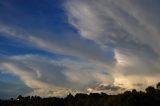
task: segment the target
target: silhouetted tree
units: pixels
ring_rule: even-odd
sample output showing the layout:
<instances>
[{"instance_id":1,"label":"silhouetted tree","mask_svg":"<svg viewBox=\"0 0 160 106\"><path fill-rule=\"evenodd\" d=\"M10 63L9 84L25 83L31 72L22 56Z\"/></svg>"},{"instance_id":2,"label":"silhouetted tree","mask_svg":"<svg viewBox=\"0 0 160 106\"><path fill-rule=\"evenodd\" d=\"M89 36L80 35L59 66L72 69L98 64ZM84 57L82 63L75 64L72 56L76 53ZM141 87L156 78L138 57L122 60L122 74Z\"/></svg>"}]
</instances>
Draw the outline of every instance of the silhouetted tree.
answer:
<instances>
[{"instance_id":1,"label":"silhouetted tree","mask_svg":"<svg viewBox=\"0 0 160 106\"><path fill-rule=\"evenodd\" d=\"M136 88L135 90L134 88L132 91L132 94L136 94L137 92Z\"/></svg>"},{"instance_id":2,"label":"silhouetted tree","mask_svg":"<svg viewBox=\"0 0 160 106\"><path fill-rule=\"evenodd\" d=\"M157 83L156 87L158 87L156 88L160 90L160 82L158 83Z\"/></svg>"},{"instance_id":3,"label":"silhouetted tree","mask_svg":"<svg viewBox=\"0 0 160 106\"><path fill-rule=\"evenodd\" d=\"M160 90L153 88L155 87L150 86L146 88L146 92L138 91L135 89L134 89L131 91L125 91L124 93L116 95L108 95L104 93L98 94L100 93L83 94L81 93L77 94L74 96L71 94L64 98L50 97L46 98L42 98L38 96L34 96L30 97L31 96L26 97L22 97L20 94L17 98L18 99L12 99L14 98L7 100L0 100L0 106L160 106Z\"/></svg>"},{"instance_id":4,"label":"silhouetted tree","mask_svg":"<svg viewBox=\"0 0 160 106\"><path fill-rule=\"evenodd\" d=\"M156 91L154 87L150 86L146 88L146 92L149 94L154 94Z\"/></svg>"},{"instance_id":5,"label":"silhouetted tree","mask_svg":"<svg viewBox=\"0 0 160 106\"><path fill-rule=\"evenodd\" d=\"M23 98L20 94L17 98L17 100L22 100Z\"/></svg>"}]
</instances>

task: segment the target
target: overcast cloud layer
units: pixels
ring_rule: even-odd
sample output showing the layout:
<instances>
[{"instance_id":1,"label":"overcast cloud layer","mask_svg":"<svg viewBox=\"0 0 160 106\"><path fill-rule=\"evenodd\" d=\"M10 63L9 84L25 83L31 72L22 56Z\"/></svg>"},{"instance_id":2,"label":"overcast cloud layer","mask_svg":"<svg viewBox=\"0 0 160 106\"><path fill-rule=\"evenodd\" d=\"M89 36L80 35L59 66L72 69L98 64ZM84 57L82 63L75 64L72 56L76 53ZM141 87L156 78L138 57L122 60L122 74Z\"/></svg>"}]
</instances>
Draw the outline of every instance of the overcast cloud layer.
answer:
<instances>
[{"instance_id":1,"label":"overcast cloud layer","mask_svg":"<svg viewBox=\"0 0 160 106\"><path fill-rule=\"evenodd\" d=\"M67 0L63 2L63 8L68 19L65 20L76 32L69 33L66 28L66 33L61 35L55 32L44 33L43 30L35 31L29 31L16 25L10 25L0 21L0 36L14 41L27 46L41 50L56 56L58 58L53 58L40 54L36 53L9 55L5 55L5 53L0 51L0 66L1 72L15 75L21 79L27 87L31 88L33 90L25 94L28 95L53 96L65 96L70 92L74 93L81 92L97 92L118 93L128 89L136 88L143 90L146 86L155 84L160 81L160 39L160 15L159 10L160 0L98 0Z\"/></svg>"}]
</instances>

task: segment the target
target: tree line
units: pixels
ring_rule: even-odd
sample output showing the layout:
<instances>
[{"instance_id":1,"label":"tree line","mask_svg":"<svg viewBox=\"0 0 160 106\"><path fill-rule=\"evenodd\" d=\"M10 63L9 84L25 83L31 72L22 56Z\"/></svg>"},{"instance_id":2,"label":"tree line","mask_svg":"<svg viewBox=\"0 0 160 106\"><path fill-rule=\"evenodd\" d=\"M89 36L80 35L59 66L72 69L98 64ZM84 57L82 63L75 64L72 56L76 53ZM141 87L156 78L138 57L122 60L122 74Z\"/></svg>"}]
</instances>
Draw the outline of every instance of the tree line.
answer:
<instances>
[{"instance_id":1,"label":"tree line","mask_svg":"<svg viewBox=\"0 0 160 106\"><path fill-rule=\"evenodd\" d=\"M74 96L71 94L64 98L50 97L46 98L42 98L38 96L29 96L25 97L19 96L15 99L11 98L10 100L0 100L0 106L160 106L160 84L159 82L155 88L151 86L150 86L145 89L145 92L141 91L136 91L138 90L134 89L131 91L125 91L124 93L115 95L109 95L105 93L97 93L83 94L81 93L77 94Z\"/></svg>"}]
</instances>

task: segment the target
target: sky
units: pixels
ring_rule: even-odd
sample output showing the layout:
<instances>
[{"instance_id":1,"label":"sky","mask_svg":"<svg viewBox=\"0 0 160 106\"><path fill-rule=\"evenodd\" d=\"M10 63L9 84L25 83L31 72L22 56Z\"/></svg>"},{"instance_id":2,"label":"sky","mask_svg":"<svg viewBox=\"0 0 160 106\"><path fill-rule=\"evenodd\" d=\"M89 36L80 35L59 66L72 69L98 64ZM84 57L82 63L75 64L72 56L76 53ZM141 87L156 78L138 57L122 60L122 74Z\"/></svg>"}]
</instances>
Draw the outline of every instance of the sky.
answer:
<instances>
[{"instance_id":1,"label":"sky","mask_svg":"<svg viewBox=\"0 0 160 106\"><path fill-rule=\"evenodd\" d=\"M74 94L79 93L104 92L111 94L120 93L135 88L138 90L144 90L146 86L154 85L160 81L160 31L160 0L0 0L0 98L4 99L19 96L17 95L29 96L36 95L44 97L52 96L63 97L70 93Z\"/></svg>"}]
</instances>

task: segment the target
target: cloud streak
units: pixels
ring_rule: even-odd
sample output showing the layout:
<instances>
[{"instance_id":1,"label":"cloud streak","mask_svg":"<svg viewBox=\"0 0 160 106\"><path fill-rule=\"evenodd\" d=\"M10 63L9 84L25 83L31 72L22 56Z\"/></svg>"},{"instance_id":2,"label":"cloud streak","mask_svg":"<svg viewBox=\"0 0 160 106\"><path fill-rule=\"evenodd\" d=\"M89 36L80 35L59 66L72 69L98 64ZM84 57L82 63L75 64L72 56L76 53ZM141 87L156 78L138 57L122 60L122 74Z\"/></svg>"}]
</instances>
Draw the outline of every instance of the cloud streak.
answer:
<instances>
[{"instance_id":1,"label":"cloud streak","mask_svg":"<svg viewBox=\"0 0 160 106\"><path fill-rule=\"evenodd\" d=\"M159 31L159 20L157 20L160 16L157 10L160 9L157 5L158 1L152 2L152 4L150 0L144 0L140 1L136 0L134 1L122 0L118 1L118 0L114 1L108 0L101 0L97 2L96 0L88 1L90 0L84 0L80 1L76 0L68 0L67 5L68 15L70 24L71 24L78 30L82 37L93 40L99 44L103 47L108 47L112 46L114 50L115 58L116 62L113 70L109 70L113 73L115 80L114 84L122 84L126 85L125 87L129 88L133 88L133 83L141 81L147 85L152 84L159 80L159 64L158 66L159 60ZM147 8L151 6L154 8ZM153 79L153 75L155 76ZM152 13L152 18L151 16Z\"/></svg>"},{"instance_id":2,"label":"cloud streak","mask_svg":"<svg viewBox=\"0 0 160 106\"><path fill-rule=\"evenodd\" d=\"M54 60L35 55L25 55L23 56L17 56L9 57L1 59L0 65L1 69L2 70L6 70L8 73L13 74L19 77L24 81L26 85L34 90L33 94L41 95L42 96L47 96L52 94L48 93L49 92L53 92L54 95L59 96L63 96L68 94L70 90L74 90L84 92L86 92L85 89L89 86L96 83L104 82L108 83L112 83L113 79L112 81L110 74L103 75L106 70L105 66L104 68L100 66L93 63L88 63L81 61L77 61L65 59L61 60ZM60 92L57 94L55 93Z\"/></svg>"}]
</instances>

